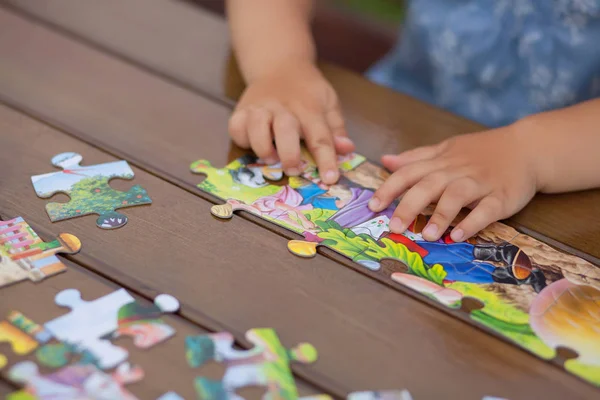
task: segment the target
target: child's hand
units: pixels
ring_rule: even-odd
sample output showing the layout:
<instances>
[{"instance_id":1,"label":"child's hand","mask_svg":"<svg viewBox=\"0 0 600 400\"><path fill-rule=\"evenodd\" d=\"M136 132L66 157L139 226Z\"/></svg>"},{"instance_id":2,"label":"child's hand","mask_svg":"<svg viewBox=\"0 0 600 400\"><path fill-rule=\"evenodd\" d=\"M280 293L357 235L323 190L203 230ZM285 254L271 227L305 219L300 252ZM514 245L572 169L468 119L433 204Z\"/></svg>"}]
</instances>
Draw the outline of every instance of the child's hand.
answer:
<instances>
[{"instance_id":1,"label":"child's hand","mask_svg":"<svg viewBox=\"0 0 600 400\"><path fill-rule=\"evenodd\" d=\"M251 148L257 156L269 163L280 160L287 175L294 176L300 174L300 140L304 139L319 168L321 179L328 184L334 184L338 179L337 154L345 154L354 151L354 145L347 135L338 99L334 90L314 65L307 62L284 66L249 83L236 108L229 122L229 131L235 143L242 148Z\"/></svg>"},{"instance_id":2,"label":"child's hand","mask_svg":"<svg viewBox=\"0 0 600 400\"><path fill-rule=\"evenodd\" d=\"M417 148L397 155L384 155L381 160L386 168L395 172L376 192L369 205L373 211L384 210L395 198L404 194L390 223L390 228L393 232L402 233L420 212L432 203L437 202L435 211L422 233L425 240L438 240L463 207L471 208L469 215L452 230L451 237L455 242L463 241L477 233L491 223L510 216L522 209L536 193L538 185L534 163L530 161L527 140L517 132L513 126L481 133L470 134L452 138L434 146Z\"/></svg>"}]
</instances>

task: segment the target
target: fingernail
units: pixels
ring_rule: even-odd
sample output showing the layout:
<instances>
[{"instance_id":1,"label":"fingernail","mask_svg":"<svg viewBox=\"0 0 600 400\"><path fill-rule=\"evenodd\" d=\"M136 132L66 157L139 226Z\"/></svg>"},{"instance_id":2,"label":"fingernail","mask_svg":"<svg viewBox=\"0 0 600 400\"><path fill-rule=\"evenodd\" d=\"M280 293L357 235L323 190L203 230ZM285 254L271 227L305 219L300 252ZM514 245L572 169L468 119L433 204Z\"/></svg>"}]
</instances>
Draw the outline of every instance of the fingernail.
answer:
<instances>
[{"instance_id":1,"label":"fingernail","mask_svg":"<svg viewBox=\"0 0 600 400\"><path fill-rule=\"evenodd\" d=\"M372 211L376 212L380 210L379 209L381 203L379 199L375 197L372 197L369 201L368 205L371 210Z\"/></svg>"},{"instance_id":2,"label":"fingernail","mask_svg":"<svg viewBox=\"0 0 600 400\"><path fill-rule=\"evenodd\" d=\"M396 217L393 217L390 222L389 225L390 230L395 233L402 233L403 231L403 224L400 218Z\"/></svg>"},{"instance_id":3,"label":"fingernail","mask_svg":"<svg viewBox=\"0 0 600 400\"><path fill-rule=\"evenodd\" d=\"M277 161L277 159L270 157L263 159L263 162L268 165L275 164Z\"/></svg>"},{"instance_id":4,"label":"fingernail","mask_svg":"<svg viewBox=\"0 0 600 400\"><path fill-rule=\"evenodd\" d=\"M292 167L293 168L289 168L285 171L288 176L298 176L300 174L300 170L298 168Z\"/></svg>"},{"instance_id":5,"label":"fingernail","mask_svg":"<svg viewBox=\"0 0 600 400\"><path fill-rule=\"evenodd\" d=\"M456 229L452 231L450 236L451 238L454 242L460 242L463 240L464 236L464 231L461 229Z\"/></svg>"},{"instance_id":6,"label":"fingernail","mask_svg":"<svg viewBox=\"0 0 600 400\"><path fill-rule=\"evenodd\" d=\"M337 171L331 170L327 171L326 171L324 175L324 179L328 182L332 183L336 181L337 181L338 176Z\"/></svg>"},{"instance_id":7,"label":"fingernail","mask_svg":"<svg viewBox=\"0 0 600 400\"><path fill-rule=\"evenodd\" d=\"M438 227L437 225L432 223L433 224L428 224L423 231L423 236L427 237L432 238L436 236L438 231Z\"/></svg>"},{"instance_id":8,"label":"fingernail","mask_svg":"<svg viewBox=\"0 0 600 400\"><path fill-rule=\"evenodd\" d=\"M348 144L353 144L353 142L350 138L343 136L337 136L336 139L337 141L342 142Z\"/></svg>"}]
</instances>

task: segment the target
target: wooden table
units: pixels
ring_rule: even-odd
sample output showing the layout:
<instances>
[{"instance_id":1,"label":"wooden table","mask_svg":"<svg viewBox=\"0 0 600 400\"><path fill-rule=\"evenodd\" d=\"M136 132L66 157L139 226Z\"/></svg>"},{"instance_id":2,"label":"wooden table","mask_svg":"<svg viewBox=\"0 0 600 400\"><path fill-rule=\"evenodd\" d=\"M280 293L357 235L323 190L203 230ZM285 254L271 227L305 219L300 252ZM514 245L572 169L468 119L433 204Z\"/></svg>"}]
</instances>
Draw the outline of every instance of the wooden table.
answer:
<instances>
[{"instance_id":1,"label":"wooden table","mask_svg":"<svg viewBox=\"0 0 600 400\"><path fill-rule=\"evenodd\" d=\"M183 342L186 335L223 330L231 331L242 346L249 346L242 335L248 328L274 327L285 345L308 341L318 347L320 358L314 365L293 367L302 395L327 392L340 399L354 390L408 388L416 399L479 399L486 394L514 399L557 399L598 398L599 390L547 363L417 299L380 282L327 251L311 260L297 259L286 250L286 242L292 235L245 214L221 223L208 212L215 199L194 188L200 179L189 172L189 162L207 157L216 165L223 165L241 153L231 145L226 132L227 119L242 85L233 63L228 61L228 39L225 21L186 3L160 0L107 0L100 2L2 0L0 10L0 218L24 217L45 240L65 231L75 234L84 242L81 254L67 257L68 272L36 285L26 282L0 290L0 316L14 308L41 322L65 313L52 300L59 290L76 287L90 300L121 286L141 299L151 299L160 292L174 294L183 305L179 315L165 317L178 331L173 339L147 351L137 350L127 338L117 341L131 352L130 360L146 369L146 379L127 387L141 399L153 399L171 389L188 399L194 398L193 379L197 372L186 365ZM64 150L83 153L85 165L125 158L135 168L135 183L146 187L154 202L151 206L125 209L130 221L125 228L106 232L95 227L93 216L51 224L44 210L45 201L36 197L28 177L53 170L48 159ZM405 149L478 129L477 125L375 85L337 67L323 66L324 72L340 93L352 136L362 154L375 160L384 152ZM557 196L540 196L508 223L540 239L600 265L600 191ZM0 395L10 391L12 385L5 377L0 380ZM115 181L114 188L129 188L129 182ZM0 350L14 363L12 353L0 344ZM257 398L259 390L246 392L249 398Z\"/></svg>"}]
</instances>

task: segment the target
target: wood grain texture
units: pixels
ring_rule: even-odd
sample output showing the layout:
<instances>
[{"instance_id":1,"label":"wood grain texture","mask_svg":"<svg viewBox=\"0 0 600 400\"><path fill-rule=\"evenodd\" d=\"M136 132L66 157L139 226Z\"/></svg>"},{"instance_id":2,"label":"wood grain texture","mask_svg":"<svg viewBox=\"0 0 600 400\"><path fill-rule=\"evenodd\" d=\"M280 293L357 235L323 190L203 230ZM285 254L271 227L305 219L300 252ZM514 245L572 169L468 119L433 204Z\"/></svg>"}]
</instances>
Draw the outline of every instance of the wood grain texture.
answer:
<instances>
[{"instance_id":1,"label":"wood grain texture","mask_svg":"<svg viewBox=\"0 0 600 400\"><path fill-rule=\"evenodd\" d=\"M6 381L2 380L2 378L0 378L0 398L5 398L5 396L9 394L14 391L15 391L15 388L12 386Z\"/></svg>"},{"instance_id":2,"label":"wood grain texture","mask_svg":"<svg viewBox=\"0 0 600 400\"><path fill-rule=\"evenodd\" d=\"M154 201L153 205L124 209L130 220L124 228L109 232L95 228L93 215L51 224L44 211L45 200L37 198L29 182L29 175L52 171L48 159L56 153L69 150L84 154L84 165L114 160L111 156L5 107L0 107L0 132L12 132L1 137L0 148L9 149L0 160L0 170L7 172L0 175L0 208L3 217L21 215L45 237L63 231L75 234L83 241L83 251L73 259L90 269L150 299L162 291L176 295L182 304L181 316L211 330L228 329L240 339L245 330L259 325L276 328L284 343L311 342L320 350L320 358L314 366L294 368L301 376L341 397L354 390L401 387L408 387L417 398L453 397L475 399L491 394L517 399L541 395L547 398L586 398L597 393L596 389L523 352L426 305L391 290L324 257L305 262L287 253L284 240L241 218L224 223L214 220L209 213L209 203L135 167L135 183L146 187ZM129 187L117 181L116 188ZM57 91L57 98L66 95Z\"/></svg>"},{"instance_id":3,"label":"wood grain texture","mask_svg":"<svg viewBox=\"0 0 600 400\"><path fill-rule=\"evenodd\" d=\"M228 35L225 22L211 14L179 1L146 0L143 7L139 4L142 0L75 3L65 0L40 3L34 0L2 0L18 9L99 45L195 90L219 94L225 93L235 100L244 88L236 69L229 62L226 74L223 68L227 57ZM369 82L355 74L331 65L323 64L322 70L337 90L343 103L350 133L362 153L375 161L385 152L398 152L418 146L432 144L458 134L476 132L484 127ZM569 251L582 255L573 249L592 255L588 260L599 263L600 252L600 190L559 195L539 195L522 211L509 220L510 224L543 240L547 238L567 246Z\"/></svg>"},{"instance_id":4,"label":"wood grain texture","mask_svg":"<svg viewBox=\"0 0 600 400\"><path fill-rule=\"evenodd\" d=\"M8 28L2 37L25 38L18 48L11 47L9 39L5 42L0 39L0 54L11 54L4 65L18 84L9 79L2 83L2 94L13 102L63 127L74 134L131 160L166 179L192 190L199 178L188 173L187 168L189 161L203 157L209 158L217 165L224 165L231 157L228 139L223 131L228 115L228 110L113 59L11 15L5 14ZM51 48L59 55L44 55L44 68L37 67L38 53L46 48ZM281 239L276 252L283 250L286 242ZM302 260L294 260L294 264L303 267ZM347 289L351 294L354 289L351 285ZM68 63L62 56L68 54Z\"/></svg>"},{"instance_id":5,"label":"wood grain texture","mask_svg":"<svg viewBox=\"0 0 600 400\"><path fill-rule=\"evenodd\" d=\"M69 32L83 40L121 57L165 76L173 78L191 87L196 87L207 93L222 95L226 57L229 50L229 36L226 23L217 16L189 3L176 0L111 0L75 2L68 0L56 0L44 2L24 0L0 0L0 4L3 3L37 18L65 32ZM156 49L165 49L167 53Z\"/></svg>"}]
</instances>

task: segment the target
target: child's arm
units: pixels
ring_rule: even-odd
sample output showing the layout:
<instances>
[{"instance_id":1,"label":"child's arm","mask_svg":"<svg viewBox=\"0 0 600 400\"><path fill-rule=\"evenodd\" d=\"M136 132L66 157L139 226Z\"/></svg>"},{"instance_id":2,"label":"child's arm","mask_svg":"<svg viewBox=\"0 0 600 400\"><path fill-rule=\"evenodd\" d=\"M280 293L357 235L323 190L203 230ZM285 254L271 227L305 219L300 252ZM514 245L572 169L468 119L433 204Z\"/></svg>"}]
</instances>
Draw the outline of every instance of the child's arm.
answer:
<instances>
[{"instance_id":1,"label":"child's arm","mask_svg":"<svg viewBox=\"0 0 600 400\"><path fill-rule=\"evenodd\" d=\"M251 148L260 157L271 163L280 159L287 174L292 176L300 174L300 138L304 139L309 150L314 157L325 183L334 183L339 176L336 160L336 153L344 154L354 150L354 146L348 138L336 93L315 66L315 48L310 29L313 0L227 0L227 9L234 49L247 86L229 122L229 131L235 143L244 148Z\"/></svg>"},{"instance_id":2,"label":"child's arm","mask_svg":"<svg viewBox=\"0 0 600 400\"><path fill-rule=\"evenodd\" d=\"M588 189L600 186L600 98L564 109L540 114L528 117L510 126L480 133L464 135L447 140L437 145L418 148L396 155L387 155L382 158L383 164L394 173L375 193L370 206L373 211L380 211L389 205L394 198L404 195L390 223L390 229L395 232L403 232L411 221L431 203L438 202L435 211L422 233L426 240L437 240L464 206L472 209L468 216L452 230L451 236L454 241L463 241L495 221L509 217L523 208L537 192L552 193Z\"/></svg>"}]
</instances>

